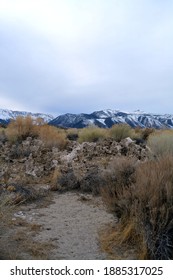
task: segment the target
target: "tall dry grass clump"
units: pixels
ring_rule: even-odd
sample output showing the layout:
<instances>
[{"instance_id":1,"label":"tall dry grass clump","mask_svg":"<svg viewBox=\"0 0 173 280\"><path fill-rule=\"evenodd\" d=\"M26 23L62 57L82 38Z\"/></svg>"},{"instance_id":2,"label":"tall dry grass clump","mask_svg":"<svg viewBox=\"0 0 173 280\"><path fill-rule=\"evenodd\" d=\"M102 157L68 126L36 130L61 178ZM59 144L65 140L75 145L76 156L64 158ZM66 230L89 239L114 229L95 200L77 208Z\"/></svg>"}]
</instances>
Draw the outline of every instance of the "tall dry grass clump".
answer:
<instances>
[{"instance_id":1,"label":"tall dry grass clump","mask_svg":"<svg viewBox=\"0 0 173 280\"><path fill-rule=\"evenodd\" d=\"M123 139L128 138L126 137L131 137L132 139L133 135L133 131L131 127L129 125L125 124L115 124L117 125L113 125L109 130L109 136L115 140L115 141L119 142Z\"/></svg>"},{"instance_id":2,"label":"tall dry grass clump","mask_svg":"<svg viewBox=\"0 0 173 280\"><path fill-rule=\"evenodd\" d=\"M66 147L67 141L66 134L64 130L63 129L59 129L57 128L44 123L44 121L40 118L36 119L36 120L31 118L30 116L23 117L19 116L14 120L10 123L5 131L6 136L9 142L14 143L19 142L26 139L28 137L36 137L43 141L44 145L49 148L56 147L60 149L64 149Z\"/></svg>"},{"instance_id":3,"label":"tall dry grass clump","mask_svg":"<svg viewBox=\"0 0 173 280\"><path fill-rule=\"evenodd\" d=\"M158 157L166 155L173 155L173 131L171 130L164 130L162 131L157 131L154 133L150 134L148 139L147 144L150 148L154 156Z\"/></svg>"},{"instance_id":4,"label":"tall dry grass clump","mask_svg":"<svg viewBox=\"0 0 173 280\"><path fill-rule=\"evenodd\" d=\"M136 218L137 227L139 234L142 234L143 239L147 249L148 258L153 259L173 259L173 156L165 156L167 157L162 157L155 161L151 161L141 164L137 170L136 177L135 189L134 194L134 204L132 208L132 213Z\"/></svg>"},{"instance_id":5,"label":"tall dry grass clump","mask_svg":"<svg viewBox=\"0 0 173 280\"><path fill-rule=\"evenodd\" d=\"M45 124L45 125L40 126L38 130L38 136L44 143L46 147L50 148L54 147L58 147L61 150L65 148L67 144L66 134L64 130Z\"/></svg>"},{"instance_id":6,"label":"tall dry grass clump","mask_svg":"<svg viewBox=\"0 0 173 280\"><path fill-rule=\"evenodd\" d=\"M101 128L94 126L90 126L85 128L84 128L80 130L78 134L79 136L78 141L80 142L78 143L87 142L97 142L98 140L105 139L107 136L107 130L103 128Z\"/></svg>"},{"instance_id":7,"label":"tall dry grass clump","mask_svg":"<svg viewBox=\"0 0 173 280\"><path fill-rule=\"evenodd\" d=\"M133 246L137 248L138 259L157 259L155 260L173 259L173 157L169 156L161 157L156 160L138 164L135 168L136 170L131 175L126 177L129 180L118 180L121 182L117 184L117 174L114 179L115 183L108 184L102 193L103 198L109 207L119 218L119 225L113 235L112 241L116 247L117 244L133 244ZM125 167L123 163L123 169ZM123 174L121 170L120 174Z\"/></svg>"},{"instance_id":8,"label":"tall dry grass clump","mask_svg":"<svg viewBox=\"0 0 173 280\"><path fill-rule=\"evenodd\" d=\"M14 143L17 141L21 141L25 139L29 136L34 136L37 134L36 129L36 125L34 124L34 120L29 116L24 117L20 116L19 115L16 119L11 121L7 128L5 132L8 140L13 143Z\"/></svg>"},{"instance_id":9,"label":"tall dry grass clump","mask_svg":"<svg viewBox=\"0 0 173 280\"><path fill-rule=\"evenodd\" d=\"M105 171L103 175L105 183L104 187L102 187L101 192L103 200L111 212L115 213L118 218L126 218L125 213L129 215L130 210L132 202L131 199L130 187L135 181L135 175L136 163L137 165L136 159L124 157L120 157L122 158L117 158L110 162Z\"/></svg>"}]
</instances>

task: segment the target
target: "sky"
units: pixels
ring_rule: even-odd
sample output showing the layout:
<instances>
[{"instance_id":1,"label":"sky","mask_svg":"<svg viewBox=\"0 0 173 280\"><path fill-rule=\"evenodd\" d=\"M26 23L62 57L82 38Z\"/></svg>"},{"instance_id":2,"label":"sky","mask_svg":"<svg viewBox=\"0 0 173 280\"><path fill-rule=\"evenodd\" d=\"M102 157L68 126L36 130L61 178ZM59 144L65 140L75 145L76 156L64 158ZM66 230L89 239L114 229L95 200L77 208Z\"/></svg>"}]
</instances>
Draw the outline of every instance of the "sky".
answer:
<instances>
[{"instance_id":1,"label":"sky","mask_svg":"<svg viewBox=\"0 0 173 280\"><path fill-rule=\"evenodd\" d=\"M97 110L108 109L127 111L141 110L150 113L173 114L173 0L167 0L29 0L0 0L0 108L5 109L47 113L55 115L67 113L90 113Z\"/></svg>"}]
</instances>

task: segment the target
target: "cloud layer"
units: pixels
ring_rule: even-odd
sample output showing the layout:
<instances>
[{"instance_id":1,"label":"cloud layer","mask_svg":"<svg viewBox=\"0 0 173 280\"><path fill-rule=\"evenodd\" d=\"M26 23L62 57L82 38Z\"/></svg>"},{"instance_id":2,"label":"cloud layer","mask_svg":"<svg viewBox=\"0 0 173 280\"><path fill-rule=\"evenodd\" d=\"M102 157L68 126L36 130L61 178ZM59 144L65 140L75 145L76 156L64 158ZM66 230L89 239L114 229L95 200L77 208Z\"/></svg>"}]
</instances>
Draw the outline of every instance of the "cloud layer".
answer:
<instances>
[{"instance_id":1,"label":"cloud layer","mask_svg":"<svg viewBox=\"0 0 173 280\"><path fill-rule=\"evenodd\" d=\"M173 113L172 105L173 97L173 81L172 77L173 67L173 2L169 0L161 1L157 0L107 0L72 0L38 0L34 1L20 0L0 0L0 107L13 109L46 112L56 114L69 112L73 113L86 112L107 108L129 110L141 109L148 112L159 113Z\"/></svg>"}]
</instances>

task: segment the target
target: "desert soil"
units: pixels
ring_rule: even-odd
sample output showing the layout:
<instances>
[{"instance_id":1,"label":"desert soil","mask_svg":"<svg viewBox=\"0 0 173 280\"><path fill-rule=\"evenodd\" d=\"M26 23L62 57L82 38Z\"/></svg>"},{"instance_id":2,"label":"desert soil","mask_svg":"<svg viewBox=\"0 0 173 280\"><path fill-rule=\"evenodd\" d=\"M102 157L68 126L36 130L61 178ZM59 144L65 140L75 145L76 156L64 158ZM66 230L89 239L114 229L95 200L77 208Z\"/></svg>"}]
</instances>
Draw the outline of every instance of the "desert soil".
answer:
<instances>
[{"instance_id":1,"label":"desert soil","mask_svg":"<svg viewBox=\"0 0 173 280\"><path fill-rule=\"evenodd\" d=\"M102 260L109 259L107 253L102 251L99 240L99 233L104 227L116 224L116 218L111 214L107 212L102 202L100 197L95 197L89 194L84 194L72 192L69 192L61 194L55 192L48 203L41 205L35 202L27 205L23 205L12 211L11 216L12 223L8 230L5 234L1 233L0 244L2 253L0 258L23 259L42 259L86 260L97 259ZM16 253L15 245L18 248Z\"/></svg>"}]
</instances>

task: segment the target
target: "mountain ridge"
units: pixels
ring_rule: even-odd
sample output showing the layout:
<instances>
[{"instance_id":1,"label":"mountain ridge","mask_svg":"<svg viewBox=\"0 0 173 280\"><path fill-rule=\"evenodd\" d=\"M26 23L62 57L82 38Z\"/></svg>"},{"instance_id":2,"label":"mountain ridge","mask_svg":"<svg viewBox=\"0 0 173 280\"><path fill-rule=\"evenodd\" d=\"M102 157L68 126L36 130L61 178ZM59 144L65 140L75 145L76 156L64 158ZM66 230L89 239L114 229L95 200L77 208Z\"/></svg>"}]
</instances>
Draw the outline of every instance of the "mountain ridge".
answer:
<instances>
[{"instance_id":1,"label":"mountain ridge","mask_svg":"<svg viewBox=\"0 0 173 280\"><path fill-rule=\"evenodd\" d=\"M104 110L96 111L90 114L83 114L85 113L77 114L72 114L68 113L57 117L49 122L49 124L56 126L64 127L69 128L81 128L85 127L89 125L94 125L105 128L108 128L115 124L127 124L133 127L139 127L143 128L147 127L160 129L163 128L173 128L173 115L169 114L156 114L148 113L138 110L131 112L116 110L106 109L108 110Z\"/></svg>"},{"instance_id":2,"label":"mountain ridge","mask_svg":"<svg viewBox=\"0 0 173 280\"><path fill-rule=\"evenodd\" d=\"M50 114L38 113L34 113L25 111L21 111L5 109L0 109L0 123L6 125L10 122L10 120L14 119L18 116L24 116L22 117L31 116L33 118L41 118L47 123L51 121L54 117Z\"/></svg>"},{"instance_id":3,"label":"mountain ridge","mask_svg":"<svg viewBox=\"0 0 173 280\"><path fill-rule=\"evenodd\" d=\"M34 118L41 118L47 123L54 126L66 128L83 128L90 125L94 125L105 128L108 128L115 124L127 124L134 128L136 127L147 128L145 127L161 129L164 128L173 129L173 114L158 114L148 113L138 110L131 112L110 109L95 111L89 114L85 113L76 114L68 113L60 115L56 117L49 114L39 113L34 113L23 111L16 111L5 109L0 109L0 123L7 125L10 121L10 120L14 119L18 116L25 116L29 115Z\"/></svg>"}]
</instances>

